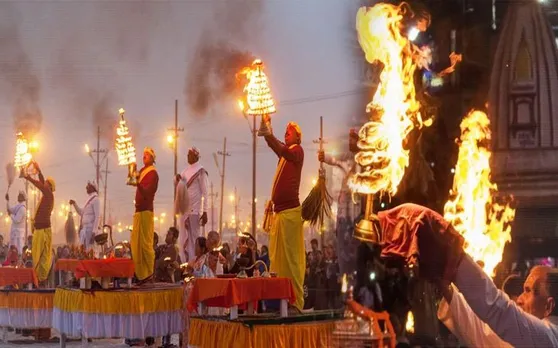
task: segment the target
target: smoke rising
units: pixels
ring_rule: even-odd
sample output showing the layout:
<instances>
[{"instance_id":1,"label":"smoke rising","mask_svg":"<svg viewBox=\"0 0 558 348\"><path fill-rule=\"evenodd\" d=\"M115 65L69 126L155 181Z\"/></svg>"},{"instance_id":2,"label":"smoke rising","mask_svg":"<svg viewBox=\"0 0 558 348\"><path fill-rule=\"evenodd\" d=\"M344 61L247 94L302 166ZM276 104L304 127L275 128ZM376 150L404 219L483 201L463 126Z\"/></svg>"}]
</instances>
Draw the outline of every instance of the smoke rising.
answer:
<instances>
[{"instance_id":1,"label":"smoke rising","mask_svg":"<svg viewBox=\"0 0 558 348\"><path fill-rule=\"evenodd\" d=\"M57 49L56 60L51 72L51 77L55 84L63 89L72 96L71 100L81 116L85 114L91 122L92 133L96 136L98 127L100 127L102 141L113 143L115 136L115 131L118 121L118 108L127 106L122 104L121 82L117 64L121 63L142 65L148 62L150 47L150 38L158 21L163 20L169 9L168 4L143 1L101 2L65 4L60 10L71 12L71 20L59 24L59 29L63 36ZM131 129L136 137L140 133L139 125L128 120ZM74 30L86 26L87 30Z\"/></svg>"},{"instance_id":2,"label":"smoke rising","mask_svg":"<svg viewBox=\"0 0 558 348\"><path fill-rule=\"evenodd\" d=\"M16 132L21 132L30 138L40 130L42 123L42 114L40 106L41 86L40 80L29 56L23 45L20 31L18 23L19 19L17 13L9 2L0 2L0 83L2 86L2 90L7 102L12 104L12 115Z\"/></svg>"},{"instance_id":3,"label":"smoke rising","mask_svg":"<svg viewBox=\"0 0 558 348\"><path fill-rule=\"evenodd\" d=\"M201 116L207 113L213 106L242 92L242 87L236 79L236 74L244 67L249 66L256 57L245 48L251 44L257 39L257 33L261 30L259 21L263 7L263 0L252 0L250 1L227 1L217 4L213 10L213 18L203 30L198 41L192 58L187 68L187 74L184 92L186 101L186 106L194 115Z\"/></svg>"}]
</instances>

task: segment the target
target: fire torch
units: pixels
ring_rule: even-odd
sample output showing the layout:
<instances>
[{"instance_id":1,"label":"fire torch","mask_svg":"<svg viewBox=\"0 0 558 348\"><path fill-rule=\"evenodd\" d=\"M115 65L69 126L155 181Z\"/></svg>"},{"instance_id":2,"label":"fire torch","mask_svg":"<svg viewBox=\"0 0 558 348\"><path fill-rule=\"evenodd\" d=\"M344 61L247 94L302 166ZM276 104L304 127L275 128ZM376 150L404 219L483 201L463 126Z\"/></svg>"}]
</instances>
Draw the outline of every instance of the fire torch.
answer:
<instances>
[{"instance_id":1,"label":"fire torch","mask_svg":"<svg viewBox=\"0 0 558 348\"><path fill-rule=\"evenodd\" d=\"M137 169L135 149L128 127L124 118L125 110L120 107L119 112L120 119L117 131L117 137L115 145L118 156L119 165L128 167L127 185L131 185L133 186L137 185L138 174Z\"/></svg>"}]
</instances>

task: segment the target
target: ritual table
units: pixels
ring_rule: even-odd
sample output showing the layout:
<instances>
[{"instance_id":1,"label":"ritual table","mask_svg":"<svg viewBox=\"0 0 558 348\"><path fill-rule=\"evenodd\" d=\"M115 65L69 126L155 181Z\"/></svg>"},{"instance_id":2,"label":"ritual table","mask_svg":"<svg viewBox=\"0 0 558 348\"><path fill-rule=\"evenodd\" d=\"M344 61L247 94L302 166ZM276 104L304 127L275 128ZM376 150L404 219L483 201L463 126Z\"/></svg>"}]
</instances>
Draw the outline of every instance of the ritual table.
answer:
<instances>
[{"instance_id":1,"label":"ritual table","mask_svg":"<svg viewBox=\"0 0 558 348\"><path fill-rule=\"evenodd\" d=\"M61 333L60 346L65 348L67 337L81 337L83 343L89 338L125 338L132 339L150 337L160 337L182 332L183 328L182 312L183 308L183 290L181 286L165 284L165 286L159 286L155 285L129 289L89 290L57 288L54 297L52 327Z\"/></svg>"},{"instance_id":2,"label":"ritual table","mask_svg":"<svg viewBox=\"0 0 558 348\"><path fill-rule=\"evenodd\" d=\"M203 314L205 307L215 307L230 308L230 320L238 318L238 309L239 305L247 305L247 314L250 315L254 313L254 304L261 300L280 300L281 305L280 310L281 317L287 317L288 313L287 308L288 303L295 303L295 295L291 280L288 278L272 277L268 278L260 277L254 277L250 278L198 278L194 280L194 284L187 302L187 309L192 312L198 308L198 314Z\"/></svg>"},{"instance_id":3,"label":"ritual table","mask_svg":"<svg viewBox=\"0 0 558 348\"><path fill-rule=\"evenodd\" d=\"M91 278L101 278L101 285L104 289L108 288L110 278L127 278L128 286L129 288L131 286L132 278L134 275L135 268L132 260L127 258L108 258L110 259L86 260L80 260L75 269L75 274L76 278L80 279L80 288L88 289L91 288Z\"/></svg>"},{"instance_id":4,"label":"ritual table","mask_svg":"<svg viewBox=\"0 0 558 348\"><path fill-rule=\"evenodd\" d=\"M35 271L33 268L15 267L0 267L0 287L20 285L26 285L30 290L34 284L38 288L38 279Z\"/></svg>"},{"instance_id":5,"label":"ritual table","mask_svg":"<svg viewBox=\"0 0 558 348\"><path fill-rule=\"evenodd\" d=\"M10 327L16 329L28 329L51 328L52 322L52 316L53 302L55 290L51 289L19 290L8 290L4 289L0 291L0 327L2 328L0 332L0 340L5 342L6 328Z\"/></svg>"}]
</instances>

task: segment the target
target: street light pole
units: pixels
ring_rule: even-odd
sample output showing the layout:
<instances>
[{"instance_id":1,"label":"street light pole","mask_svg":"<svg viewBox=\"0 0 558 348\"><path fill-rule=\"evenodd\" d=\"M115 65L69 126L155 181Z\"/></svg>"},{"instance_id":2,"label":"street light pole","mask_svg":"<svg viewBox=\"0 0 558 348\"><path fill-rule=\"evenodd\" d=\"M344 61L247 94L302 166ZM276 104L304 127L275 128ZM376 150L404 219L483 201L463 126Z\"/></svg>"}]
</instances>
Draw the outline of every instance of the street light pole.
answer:
<instances>
[{"instance_id":1,"label":"street light pole","mask_svg":"<svg viewBox=\"0 0 558 348\"><path fill-rule=\"evenodd\" d=\"M252 235L257 242L256 233L257 229L256 228L256 162L257 140L256 117L257 116L253 116L253 125L252 129L253 145L253 160L252 183L252 217L251 222L252 226Z\"/></svg>"},{"instance_id":2,"label":"street light pole","mask_svg":"<svg viewBox=\"0 0 558 348\"><path fill-rule=\"evenodd\" d=\"M178 132L183 132L185 128L178 128L178 100L175 100L175 108L174 123L174 127L167 129L173 133L167 137L167 142L168 140L170 146L172 146L174 158L174 175L178 174L178 167L177 169L178 161ZM177 186L177 182L173 179L173 199L177 198L176 197ZM173 225L176 229L177 225L177 218L176 211L173 215Z\"/></svg>"}]
</instances>

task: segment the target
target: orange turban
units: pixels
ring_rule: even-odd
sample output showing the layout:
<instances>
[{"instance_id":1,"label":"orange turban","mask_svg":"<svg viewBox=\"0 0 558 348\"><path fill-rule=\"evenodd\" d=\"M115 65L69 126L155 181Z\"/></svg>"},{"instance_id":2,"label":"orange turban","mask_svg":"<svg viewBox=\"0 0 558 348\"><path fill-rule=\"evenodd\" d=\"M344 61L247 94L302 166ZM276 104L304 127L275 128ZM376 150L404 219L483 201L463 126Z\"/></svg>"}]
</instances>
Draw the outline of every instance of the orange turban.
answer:
<instances>
[{"instance_id":1,"label":"orange turban","mask_svg":"<svg viewBox=\"0 0 558 348\"><path fill-rule=\"evenodd\" d=\"M287 128L291 128L298 134L300 142L302 142L302 134L300 126L295 122L289 122L287 126Z\"/></svg>"}]
</instances>

